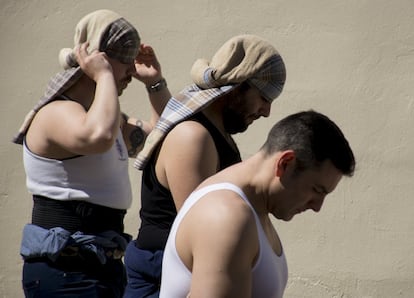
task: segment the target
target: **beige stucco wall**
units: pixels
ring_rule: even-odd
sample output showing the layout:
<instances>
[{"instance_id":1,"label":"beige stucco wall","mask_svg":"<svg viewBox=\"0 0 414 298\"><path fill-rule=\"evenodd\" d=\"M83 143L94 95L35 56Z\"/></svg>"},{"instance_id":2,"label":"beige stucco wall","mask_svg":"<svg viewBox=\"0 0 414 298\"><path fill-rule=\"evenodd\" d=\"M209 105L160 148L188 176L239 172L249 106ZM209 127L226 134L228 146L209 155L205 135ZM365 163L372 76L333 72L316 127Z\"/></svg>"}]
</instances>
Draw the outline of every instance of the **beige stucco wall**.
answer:
<instances>
[{"instance_id":1,"label":"beige stucco wall","mask_svg":"<svg viewBox=\"0 0 414 298\"><path fill-rule=\"evenodd\" d=\"M309 212L288 223L274 222L284 243L290 269L286 297L414 297L414 120L414 2L410 0L259 0L230 0L126 1L0 0L0 111L1 115L0 138L0 297L21 297L21 261L19 249L22 226L30 220L31 200L26 190L20 147L9 142L25 115L42 93L49 77L58 71L57 54L61 47L71 46L74 26L83 15L99 8L110 8L125 16L139 29L143 41L155 46L171 91L176 92L189 82L189 69L196 58L208 56L229 37L242 33L258 34L271 41L280 51L287 65L288 79L284 92L277 101L269 118L257 121L246 134L236 137L243 156L248 156L260 146L272 124L283 116L300 110L312 108L327 114L341 126L355 151L358 163L354 178L343 180L335 193L329 196L323 209L318 215ZM144 88L135 82L121 98L122 106L132 114L145 118L148 108ZM138 223L139 191L139 174L131 164L130 172L134 188L135 202L127 217L127 231L135 236Z\"/></svg>"}]
</instances>

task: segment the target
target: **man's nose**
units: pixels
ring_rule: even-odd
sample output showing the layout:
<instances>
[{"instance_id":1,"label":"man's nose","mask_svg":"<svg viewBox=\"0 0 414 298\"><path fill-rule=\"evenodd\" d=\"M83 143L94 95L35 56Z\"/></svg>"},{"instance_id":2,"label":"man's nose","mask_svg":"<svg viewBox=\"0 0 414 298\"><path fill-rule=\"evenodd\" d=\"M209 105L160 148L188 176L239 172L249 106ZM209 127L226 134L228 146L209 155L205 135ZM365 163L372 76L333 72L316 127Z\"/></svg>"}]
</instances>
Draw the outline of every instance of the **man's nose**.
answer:
<instances>
[{"instance_id":1,"label":"man's nose","mask_svg":"<svg viewBox=\"0 0 414 298\"><path fill-rule=\"evenodd\" d=\"M260 115L263 117L268 117L270 115L271 107L271 103L267 101L263 101L263 103L260 109Z\"/></svg>"},{"instance_id":2,"label":"man's nose","mask_svg":"<svg viewBox=\"0 0 414 298\"><path fill-rule=\"evenodd\" d=\"M324 201L324 197L320 198L314 199L309 203L310 209L311 209L315 212L318 213L321 209Z\"/></svg>"}]
</instances>

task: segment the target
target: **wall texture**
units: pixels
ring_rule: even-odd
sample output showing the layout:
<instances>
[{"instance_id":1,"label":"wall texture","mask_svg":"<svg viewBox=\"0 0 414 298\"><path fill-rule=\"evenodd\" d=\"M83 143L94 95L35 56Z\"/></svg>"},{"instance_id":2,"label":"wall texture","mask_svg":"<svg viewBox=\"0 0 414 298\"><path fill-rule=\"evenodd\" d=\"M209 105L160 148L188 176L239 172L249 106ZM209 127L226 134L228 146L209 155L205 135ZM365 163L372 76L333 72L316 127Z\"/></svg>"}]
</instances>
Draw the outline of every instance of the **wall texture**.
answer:
<instances>
[{"instance_id":1,"label":"wall texture","mask_svg":"<svg viewBox=\"0 0 414 298\"><path fill-rule=\"evenodd\" d=\"M171 90L176 92L189 82L189 70L195 58L208 57L229 37L242 33L257 34L269 40L279 49L287 64L288 78L284 92L277 101L269 118L260 120L245 134L235 137L244 157L258 150L273 123L289 113L311 108L327 114L341 126L355 151L358 163L356 174L353 178L343 180L335 193L329 196L323 209L317 216L310 211L288 223L274 222L283 241L290 269L286 298L304 297L414 297L414 182L414 95L414 2L410 0L289 0L239 0L123 1L0 0L0 88L1 92L0 193L0 297L22 297L19 247L22 227L30 220L31 200L26 190L20 147L9 142L26 113L41 95L49 77L59 70L57 55L61 47L71 47L75 24L83 15L100 8L112 9L123 15L139 29L143 41L155 47ZM146 117L148 105L143 87L135 82L120 99L123 108L140 117ZM140 173L133 169L131 164L130 174L134 188L135 202L127 216L126 230L135 236L138 221Z\"/></svg>"}]
</instances>

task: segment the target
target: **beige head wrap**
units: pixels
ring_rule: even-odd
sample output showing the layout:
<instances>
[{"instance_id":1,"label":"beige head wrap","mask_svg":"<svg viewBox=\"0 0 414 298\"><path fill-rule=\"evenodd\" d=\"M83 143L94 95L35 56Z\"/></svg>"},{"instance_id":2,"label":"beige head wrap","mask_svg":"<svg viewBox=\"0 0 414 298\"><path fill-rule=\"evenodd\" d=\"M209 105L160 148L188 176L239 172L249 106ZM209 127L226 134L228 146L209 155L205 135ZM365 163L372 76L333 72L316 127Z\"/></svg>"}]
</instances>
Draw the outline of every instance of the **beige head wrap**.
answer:
<instances>
[{"instance_id":1,"label":"beige head wrap","mask_svg":"<svg viewBox=\"0 0 414 298\"><path fill-rule=\"evenodd\" d=\"M194 64L191 70L191 76L195 84L204 89L218 87L225 85L236 84L247 81L260 90L268 101L275 99L282 91L286 77L286 70L282 59L276 49L267 41L255 35L239 35L229 40L215 53L210 62L205 59L198 59Z\"/></svg>"},{"instance_id":2,"label":"beige head wrap","mask_svg":"<svg viewBox=\"0 0 414 298\"><path fill-rule=\"evenodd\" d=\"M211 60L199 59L195 62L191 70L191 76L195 84L185 88L177 95L171 98L167 104L155 127L147 137L144 147L135 160L134 166L138 169L143 169L157 146L171 129L178 123L187 119L213 102L218 98L234 89L241 83L246 81L256 87L269 102L278 97L282 91L286 77L285 65L281 57L274 47L268 42L259 37L252 35L239 35L228 40L216 53Z\"/></svg>"},{"instance_id":3,"label":"beige head wrap","mask_svg":"<svg viewBox=\"0 0 414 298\"><path fill-rule=\"evenodd\" d=\"M137 30L127 21L115 12L108 10L98 10L87 15L80 20L75 29L74 44L74 48L65 48L60 51L59 57L59 61L64 70L50 79L44 95L30 112L26 116L23 123L20 128L18 134L13 138L13 142L20 144L23 143L24 136L35 115L43 106L52 101L62 94L78 81L83 73L76 60L74 54L74 49L81 44L85 42L89 42L88 53L97 50L104 52L110 57L115 59L123 63L132 63L137 55L139 50L140 40Z\"/></svg>"}]
</instances>

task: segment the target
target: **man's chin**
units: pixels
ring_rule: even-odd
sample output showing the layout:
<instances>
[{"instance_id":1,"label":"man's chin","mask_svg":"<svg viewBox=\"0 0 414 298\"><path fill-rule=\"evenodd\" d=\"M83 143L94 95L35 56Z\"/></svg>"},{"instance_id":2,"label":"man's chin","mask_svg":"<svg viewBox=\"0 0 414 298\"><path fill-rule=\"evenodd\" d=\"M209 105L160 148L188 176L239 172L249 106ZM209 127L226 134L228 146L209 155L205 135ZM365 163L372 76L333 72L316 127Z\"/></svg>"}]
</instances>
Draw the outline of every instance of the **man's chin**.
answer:
<instances>
[{"instance_id":1,"label":"man's chin","mask_svg":"<svg viewBox=\"0 0 414 298\"><path fill-rule=\"evenodd\" d=\"M239 125L241 126L226 129L226 132L233 135L235 134L242 133L246 131L248 127L248 125L243 126Z\"/></svg>"},{"instance_id":2,"label":"man's chin","mask_svg":"<svg viewBox=\"0 0 414 298\"><path fill-rule=\"evenodd\" d=\"M239 129L239 133L240 133L244 132L248 129L249 125L247 125L244 127Z\"/></svg>"},{"instance_id":3,"label":"man's chin","mask_svg":"<svg viewBox=\"0 0 414 298\"><path fill-rule=\"evenodd\" d=\"M118 96L121 96L123 94L124 88L120 89L118 91Z\"/></svg>"},{"instance_id":4,"label":"man's chin","mask_svg":"<svg viewBox=\"0 0 414 298\"><path fill-rule=\"evenodd\" d=\"M282 217L282 220L288 222L290 221L294 218L295 214L291 215L293 214L288 214L290 215L286 215L283 219Z\"/></svg>"},{"instance_id":5,"label":"man's chin","mask_svg":"<svg viewBox=\"0 0 414 298\"><path fill-rule=\"evenodd\" d=\"M279 214L273 213L272 214L276 219L288 222L289 221L295 216L293 215Z\"/></svg>"}]
</instances>

